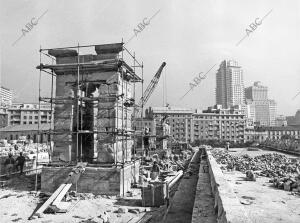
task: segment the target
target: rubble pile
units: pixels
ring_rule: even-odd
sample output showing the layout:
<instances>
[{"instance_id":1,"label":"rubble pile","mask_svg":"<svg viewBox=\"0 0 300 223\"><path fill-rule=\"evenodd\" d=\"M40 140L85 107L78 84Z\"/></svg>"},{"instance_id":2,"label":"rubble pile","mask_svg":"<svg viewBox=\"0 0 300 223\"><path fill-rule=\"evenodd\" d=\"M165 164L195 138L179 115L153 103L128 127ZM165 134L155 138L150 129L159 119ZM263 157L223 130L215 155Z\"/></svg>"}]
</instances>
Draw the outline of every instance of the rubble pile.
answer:
<instances>
[{"instance_id":1,"label":"rubble pile","mask_svg":"<svg viewBox=\"0 0 300 223\"><path fill-rule=\"evenodd\" d=\"M234 156L223 150L215 149L212 152L212 154L220 165L221 163L221 169L228 170L237 170L246 173L247 180L255 181L255 175L273 178L268 182L273 183L274 187L288 191L296 192L300 193L300 161L295 159L288 158L287 156L275 153L271 154L264 154L253 158L248 155L238 156ZM251 179L249 177L249 172L253 173Z\"/></svg>"},{"instance_id":2,"label":"rubble pile","mask_svg":"<svg viewBox=\"0 0 300 223\"><path fill-rule=\"evenodd\" d=\"M227 151L213 149L212 153L218 163L222 165L221 169L232 170L237 170L243 172L250 170L255 171L256 174L260 176L271 177L275 178L275 177L279 178L291 176L295 176L300 173L300 164L299 160L291 159L283 155L275 153L271 154L264 154L253 158L248 155L238 156L234 156L230 155Z\"/></svg>"},{"instance_id":3,"label":"rubble pile","mask_svg":"<svg viewBox=\"0 0 300 223\"><path fill-rule=\"evenodd\" d=\"M283 189L287 191L300 192L300 175L296 177L290 177L292 176L280 178L275 177L268 182L273 183L274 187L278 188L279 189Z\"/></svg>"}]
</instances>

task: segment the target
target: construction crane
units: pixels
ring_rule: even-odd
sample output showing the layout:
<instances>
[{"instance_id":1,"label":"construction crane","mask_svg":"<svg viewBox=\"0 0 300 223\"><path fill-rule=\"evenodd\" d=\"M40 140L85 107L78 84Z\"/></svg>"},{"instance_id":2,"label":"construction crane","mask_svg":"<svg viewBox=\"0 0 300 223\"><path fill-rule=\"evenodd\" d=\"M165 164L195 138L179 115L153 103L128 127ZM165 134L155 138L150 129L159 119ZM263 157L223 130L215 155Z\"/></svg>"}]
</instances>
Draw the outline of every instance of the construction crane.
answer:
<instances>
[{"instance_id":1,"label":"construction crane","mask_svg":"<svg viewBox=\"0 0 300 223\"><path fill-rule=\"evenodd\" d=\"M156 73L148 86L144 92L143 97L142 97L137 105L137 109L135 109L135 113L134 117L136 118L140 116L141 112L141 107L143 107L147 102L154 90L157 85L163 69L165 67L166 63L167 62L163 62Z\"/></svg>"}]
</instances>

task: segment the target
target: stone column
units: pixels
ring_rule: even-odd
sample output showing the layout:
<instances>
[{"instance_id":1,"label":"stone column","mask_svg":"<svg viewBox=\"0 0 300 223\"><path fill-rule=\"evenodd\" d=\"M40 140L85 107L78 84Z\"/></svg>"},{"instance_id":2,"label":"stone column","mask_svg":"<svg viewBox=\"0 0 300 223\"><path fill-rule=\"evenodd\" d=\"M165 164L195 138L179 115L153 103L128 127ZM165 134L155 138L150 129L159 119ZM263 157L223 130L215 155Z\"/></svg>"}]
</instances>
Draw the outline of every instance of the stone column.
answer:
<instances>
[{"instance_id":1,"label":"stone column","mask_svg":"<svg viewBox=\"0 0 300 223\"><path fill-rule=\"evenodd\" d=\"M97 121L97 131L99 131L97 139L98 139L98 162L110 163L117 162L130 161L131 159L131 148L133 143L132 139L121 134L113 134L113 132L117 132L122 133L123 130L131 130L131 119L132 109L122 106L122 102L130 97L129 90L125 87L126 81L121 80L120 74L116 73L115 77L108 82L110 83L100 85L99 90L98 112ZM124 99L117 97L124 93ZM123 81L123 92L122 89L122 81ZM126 131L123 132L125 135Z\"/></svg>"},{"instance_id":2,"label":"stone column","mask_svg":"<svg viewBox=\"0 0 300 223\"><path fill-rule=\"evenodd\" d=\"M56 98L60 103L55 103L54 114L54 132L53 139L54 143L53 156L53 161L57 161L61 160L68 161L76 161L76 155L72 145L72 135L71 133L73 129L73 112L74 108L72 98L74 98L74 90L72 86L66 84L66 77L58 75L56 83Z\"/></svg>"}]
</instances>

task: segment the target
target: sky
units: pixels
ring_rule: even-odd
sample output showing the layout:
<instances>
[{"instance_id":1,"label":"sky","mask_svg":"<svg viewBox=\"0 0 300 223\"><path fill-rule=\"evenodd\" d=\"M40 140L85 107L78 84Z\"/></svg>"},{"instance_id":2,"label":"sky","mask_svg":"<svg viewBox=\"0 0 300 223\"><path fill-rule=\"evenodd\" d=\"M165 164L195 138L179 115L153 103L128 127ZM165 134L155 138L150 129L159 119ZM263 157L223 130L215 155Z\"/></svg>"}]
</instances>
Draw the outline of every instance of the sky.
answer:
<instances>
[{"instance_id":1,"label":"sky","mask_svg":"<svg viewBox=\"0 0 300 223\"><path fill-rule=\"evenodd\" d=\"M294 98L300 91L300 43L300 1L296 0L192 0L186 1L176 0L72 0L0 0L1 19L0 84L15 90L15 101L34 102L38 100L39 71L35 68L39 63L39 49L81 45L112 43L131 40L126 44L126 48L135 53L138 60L143 62L144 70L145 88L152 78L163 61L167 63L159 83L146 106L163 106L166 102L172 106L204 109L215 104L215 75L221 61L225 59L232 59L238 61L244 72L245 87L252 85L254 81L260 81L269 88L269 99L275 99L278 105L278 115L294 115L300 107L300 95ZM45 97L49 96L51 81L50 76L43 73L41 83L41 95ZM183 95L190 90L190 85L201 72L205 73L213 67L203 80L182 99ZM138 24L148 20L155 15L140 32L135 32L138 28ZM266 15L261 24L255 27L249 24L260 21ZM137 96L142 91L138 88ZM247 37L238 44L243 37ZM25 27L28 23L33 25Z\"/></svg>"}]
</instances>

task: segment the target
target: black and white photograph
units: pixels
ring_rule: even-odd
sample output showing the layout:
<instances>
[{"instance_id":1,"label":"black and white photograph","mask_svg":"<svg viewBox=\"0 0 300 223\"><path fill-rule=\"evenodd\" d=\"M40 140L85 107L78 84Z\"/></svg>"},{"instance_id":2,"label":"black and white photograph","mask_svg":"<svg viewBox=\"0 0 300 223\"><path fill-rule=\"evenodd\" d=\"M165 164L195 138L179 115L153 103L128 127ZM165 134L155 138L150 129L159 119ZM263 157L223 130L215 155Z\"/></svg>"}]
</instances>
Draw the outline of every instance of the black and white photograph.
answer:
<instances>
[{"instance_id":1,"label":"black and white photograph","mask_svg":"<svg viewBox=\"0 0 300 223\"><path fill-rule=\"evenodd\" d=\"M249 223L300 223L300 0L75 0L0 0L0 223Z\"/></svg>"}]
</instances>

